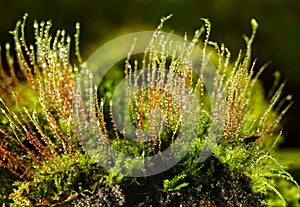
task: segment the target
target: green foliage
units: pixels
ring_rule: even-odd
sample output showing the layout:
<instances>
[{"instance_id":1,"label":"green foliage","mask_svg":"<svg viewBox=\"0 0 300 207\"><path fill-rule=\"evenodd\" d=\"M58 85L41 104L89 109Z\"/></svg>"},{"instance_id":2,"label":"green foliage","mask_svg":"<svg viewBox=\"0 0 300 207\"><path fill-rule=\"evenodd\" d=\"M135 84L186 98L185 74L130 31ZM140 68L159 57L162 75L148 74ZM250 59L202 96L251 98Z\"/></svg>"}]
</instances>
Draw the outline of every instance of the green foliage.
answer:
<instances>
[{"instance_id":1,"label":"green foliage","mask_svg":"<svg viewBox=\"0 0 300 207\"><path fill-rule=\"evenodd\" d=\"M53 204L61 204L75 198L79 194L85 190L89 190L93 191L97 185L107 182L112 182L113 177L108 177L108 173L103 169L95 164L86 156L82 156L77 163L73 163L68 157L65 157L64 161L68 162L63 169L58 169L55 171L48 172L43 170L39 171L32 181L26 182L22 181L18 181L14 182L15 192L9 196L14 200L14 204L18 205L38 205L42 204L46 205Z\"/></svg>"},{"instance_id":2,"label":"green foliage","mask_svg":"<svg viewBox=\"0 0 300 207\"><path fill-rule=\"evenodd\" d=\"M250 37L244 36L247 48L244 55L240 52L234 63L231 63L231 54L225 46L209 41L211 25L207 19L203 19L205 27L196 31L191 46L183 46L181 59L160 51L162 40L155 39L150 52L145 52L141 59L129 55L125 62L124 76L127 84L138 81L141 74L136 72L140 62L144 68L150 68L155 65L154 69L146 74L154 85L136 92L137 85L126 88L128 110L130 115L125 121L136 129L137 140L127 140L124 134L133 132L128 128L118 129L116 122L118 114L113 114L112 107L122 100L112 100L112 93L122 76L120 70L117 74L108 73L97 92L89 94L91 102L87 107L81 98L73 108L75 97L81 97L82 89L94 89L91 80L84 83L77 82L78 71L89 72L81 60L78 45L78 29L76 35L75 49L79 65L70 64L70 38L61 30L53 38L50 34L51 22L34 23L36 48L26 45L24 30L26 18L25 14L23 22L18 22L13 33L18 63L26 81L16 77L13 69L7 74L1 67L0 74L5 90L1 90L0 163L2 173L1 186L13 185L7 193L0 194L1 201L9 203L8 193L16 206L21 205L52 205L63 204L83 195L86 191L95 193L97 189L109 186L104 192L112 192L116 183L126 189L129 196L132 189L136 197L141 189L146 195L139 205L143 205L150 201L154 205L167 205L171 198L187 205L195 205L200 201L209 205L263 205L262 196L269 205L295 205L299 199L299 187L297 183L272 154L281 135L280 121L290 106L289 98L281 99L284 84L278 84L279 75L275 74L274 89L267 100L258 77L266 66L262 67L258 73L254 76L254 66L251 62L251 46L258 26L255 20L251 20L252 32ZM137 170L145 171L145 161L148 156L159 154L170 147L173 158L181 157L180 151L188 148L188 152L178 164L164 173L146 178L127 178L121 173L133 173ZM201 63L203 68L208 57L207 51L213 51L212 58L218 67L212 84L213 94L208 94L204 87L203 70L200 75L195 75L191 64L191 54L200 36L206 30ZM181 201L183 193L192 192L200 196L186 201ZM199 159L203 150L211 150L212 154L204 163ZM107 171L97 165L94 160L107 163L111 169ZM27 102L19 95L23 87L29 97ZM162 32L163 23L169 16L162 19L155 33ZM144 130L150 129L150 141L144 142L145 135ZM90 129L85 123L89 118L95 122ZM116 160L110 161L116 156L111 148L121 153ZM86 153L82 147L82 143L93 150ZM176 139L180 139L180 146L172 146ZM166 81L162 81L157 74L166 75ZM179 137L180 132L185 132L189 136ZM13 57L7 54L7 59L10 64ZM94 108L91 112L87 112L84 107ZM135 159L128 159L125 155L133 155ZM89 141L84 139L85 135L92 137ZM15 81L8 84L7 77ZM106 141L96 140L98 135ZM157 114L158 109L164 116ZM247 199L247 194L251 195L251 199ZM182 117L187 118L183 124ZM187 105L183 100L190 101Z\"/></svg>"},{"instance_id":3,"label":"green foliage","mask_svg":"<svg viewBox=\"0 0 300 207\"><path fill-rule=\"evenodd\" d=\"M283 166L279 164L277 160L271 155L260 149L256 148L250 148L248 149L244 146L235 146L234 148L226 143L223 143L217 147L214 153L217 158L223 163L227 165L231 171L235 172L239 172L250 178L251 182L251 186L254 192L260 193L265 195L268 199L266 199L267 203L272 206L275 203L280 203L280 206L284 206L289 203L284 200L288 198L292 200L293 202L298 201L300 190L299 186L290 174L285 170ZM294 185L293 190L296 194L289 194L289 197L287 197L282 193L277 184L283 182L290 182L290 185ZM272 199L270 199L271 195Z\"/></svg>"},{"instance_id":4,"label":"green foliage","mask_svg":"<svg viewBox=\"0 0 300 207\"><path fill-rule=\"evenodd\" d=\"M277 190L282 196L285 200L285 203L276 193L272 192L268 192L266 195L266 202L267 202L269 206L282 206L284 205L292 207L298 207L300 206L299 199L300 201L300 196L299 187L292 182L289 181L284 179L274 179L274 186L275 184Z\"/></svg>"},{"instance_id":5,"label":"green foliage","mask_svg":"<svg viewBox=\"0 0 300 207\"><path fill-rule=\"evenodd\" d=\"M185 187L189 185L189 183L184 183L186 182L182 183L179 181L183 180L186 176L187 175L181 174L176 176L173 179L169 180L170 179L165 179L163 185L163 191L166 192L175 191L179 191L180 189Z\"/></svg>"}]
</instances>

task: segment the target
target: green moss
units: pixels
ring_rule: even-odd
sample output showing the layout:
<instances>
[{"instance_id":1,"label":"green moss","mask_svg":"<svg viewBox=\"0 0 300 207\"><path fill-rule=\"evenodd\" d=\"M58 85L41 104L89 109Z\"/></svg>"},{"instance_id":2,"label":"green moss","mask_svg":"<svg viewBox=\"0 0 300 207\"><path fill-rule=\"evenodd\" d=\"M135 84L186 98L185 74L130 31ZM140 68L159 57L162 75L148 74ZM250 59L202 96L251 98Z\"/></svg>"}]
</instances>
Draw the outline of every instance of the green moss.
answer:
<instances>
[{"instance_id":1,"label":"green moss","mask_svg":"<svg viewBox=\"0 0 300 207\"><path fill-rule=\"evenodd\" d=\"M182 59L162 54L155 50L145 54L144 60L139 56L128 57L125 61L125 68L137 68L139 62L146 64L157 64L162 69L169 70L171 65L179 79L189 85L189 89L197 92L191 97L201 101L199 114L196 110L192 112L199 116L196 123L187 119L188 126L181 126L181 113L183 109L177 102L188 96L180 95L169 101L167 92L153 88L141 91L129 100L127 104L131 106L130 123L138 129L149 128L154 119L149 118L150 109L160 106L167 115L167 127L159 132L153 140L146 142L127 140L117 128L112 109L112 95L115 88L126 73L122 74L118 68L117 73L109 72L93 97L94 105L85 106L83 100L79 100L79 105L73 108L72 97L83 95L79 92L85 87L92 88L91 82L81 86L76 81L80 70L87 72L79 53L78 30L76 36L75 49L79 64L78 66L70 64L70 38L61 30L56 36L50 37L51 22L35 23L36 49L28 48L24 38L25 16L23 22L18 22L13 33L18 61L25 80L18 81L7 88L21 94L15 98L10 98L11 91L1 93L1 131L0 150L1 178L1 189L12 184L11 188L0 195L0 201L16 205L70 205L81 201L87 197L107 205L141 206L145 205L162 206L174 205L195 206L236 206L295 205L299 199L299 187L297 183L272 154L281 136L281 127L280 122L290 105L285 108L277 107L285 104L280 104L283 85L279 85L267 101L263 88L258 78L264 67L254 76L254 62L251 66L251 46L257 30L256 20L251 20L252 32L250 37L244 37L247 48L244 56L241 51L235 61L231 61L231 54L225 46L209 41L211 26L208 20L204 20L205 26L196 33L193 42L197 43L200 33L207 31L202 46L204 63L208 57L207 51L213 51L212 59L217 67L213 86L213 93L209 94L202 84L202 75L196 75L189 66L190 56L183 52ZM132 174L136 171L143 171L146 157L161 153L172 145L182 129L195 135L192 143L185 139L180 145L171 149L175 152L188 148L188 153L175 166L160 174L137 178L126 177L123 173ZM107 146L93 139L83 140L85 133L92 136L96 132L111 145ZM97 128L87 129L85 122L91 117L95 118ZM212 155L204 161L199 160L202 150L212 150ZM96 161L109 163L110 170L104 169L96 164ZM96 108L93 114L88 114L82 106ZM156 32L160 32L164 22L169 16L162 20ZM110 154L112 148L120 152L118 156ZM180 153L172 153L173 158L180 157ZM13 73L10 74L0 80L13 77ZM275 73L275 82L279 80L279 75ZM133 155L135 159L130 159L124 155ZM85 152L86 146L94 150ZM176 85L176 92L180 91L180 87ZM134 78L138 78L133 69ZM192 133L195 127L198 132ZM172 79L167 81L177 82Z\"/></svg>"},{"instance_id":2,"label":"green moss","mask_svg":"<svg viewBox=\"0 0 300 207\"><path fill-rule=\"evenodd\" d=\"M94 163L86 156L81 156L77 163L75 163L67 157L63 158L66 163L62 169L52 170L54 171L49 172L41 170L37 174L32 181L18 181L13 184L15 191L14 193L10 195L16 205L35 205L42 204L46 205L53 204L61 204L75 198L78 194L83 192L84 190L88 190L93 191L97 185L99 185L102 183L108 182L108 174L103 168L99 167Z\"/></svg>"}]
</instances>

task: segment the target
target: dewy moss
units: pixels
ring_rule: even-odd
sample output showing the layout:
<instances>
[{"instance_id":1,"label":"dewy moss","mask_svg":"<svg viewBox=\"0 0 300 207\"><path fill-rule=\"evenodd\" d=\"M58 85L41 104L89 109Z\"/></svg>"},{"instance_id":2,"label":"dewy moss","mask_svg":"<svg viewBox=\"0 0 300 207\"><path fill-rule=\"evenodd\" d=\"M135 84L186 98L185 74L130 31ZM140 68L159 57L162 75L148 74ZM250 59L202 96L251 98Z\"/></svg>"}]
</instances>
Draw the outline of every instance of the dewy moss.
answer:
<instances>
[{"instance_id":1,"label":"dewy moss","mask_svg":"<svg viewBox=\"0 0 300 207\"><path fill-rule=\"evenodd\" d=\"M282 98L283 83L269 100L265 99L261 84L258 78L266 66L262 67L258 73L254 74L254 63L251 63L251 47L258 25L255 20L251 21L252 33L250 37L244 37L247 47L246 52L240 52L233 62L229 51L224 45L209 41L211 26L209 21L204 19L205 26L196 32L191 42L196 45L201 35L206 31L202 46L202 65L210 58L217 66L212 85L212 94L208 94L204 84L204 70L197 74L193 71L192 56L193 47L185 47L180 58L175 58L171 50L160 51L153 41L150 50L142 55L129 55L120 67L125 68L123 75L119 70L106 76L95 94L92 82L79 82L80 75L90 72L79 54L79 24L76 24L75 45L77 64L70 63L71 39L64 30L58 30L54 36L50 33L51 22L34 23L35 45L28 45L25 40L25 15L23 21L17 22L15 30L11 32L15 40L14 50L16 57L10 55L11 46L6 44L6 68L0 67L1 98L0 153L1 178L0 185L0 202L14 206L53 205L86 206L96 202L104 206L261 206L269 205L278 206L296 206L299 200L299 186L272 154L281 135L280 121L290 106L290 102L284 104L290 97ZM183 139L181 147L172 149L171 153L186 147L183 137L179 137L182 123L183 97L191 101L191 97L199 100L200 113L196 117L199 123L190 123L197 128L192 145L184 158L171 169L153 176L134 178L124 176L118 169L124 165L127 172L145 169L144 161L147 156L160 154L163 150L172 146L176 139ZM114 102L110 98L117 81L125 77L126 85L134 84L140 78L148 77L153 86L137 92L135 87L127 87L128 111L130 124L139 129L138 141L127 140L124 134L130 132L128 126L122 131L117 128L116 116L113 112ZM109 170L97 165L83 146L96 144L81 139L86 130L85 125L87 120L93 120L95 127L91 133L99 133L105 142L97 144L102 148L96 148L98 157L111 165ZM116 149L120 153L129 154L137 158L134 163L124 159L111 160ZM218 144L206 141L217 139L212 131L212 124L223 129ZM214 149L211 156L199 163L199 157L205 148ZM160 70L174 72L175 76L170 73L164 78L168 81L160 82ZM139 63L145 68L156 68L145 74L138 74ZM87 91L87 97L93 104L86 106L82 99L82 91ZM153 115L151 111L160 109L165 114L165 119ZM150 129L150 140L145 141L143 132L145 128ZM155 33L162 32L162 25L167 18L163 18ZM166 120L165 128L160 127L156 120ZM179 93L186 90L185 86L178 83L185 83L190 90L185 94ZM182 96L174 97L168 92L172 91ZM167 45L165 41L159 44Z\"/></svg>"}]
</instances>

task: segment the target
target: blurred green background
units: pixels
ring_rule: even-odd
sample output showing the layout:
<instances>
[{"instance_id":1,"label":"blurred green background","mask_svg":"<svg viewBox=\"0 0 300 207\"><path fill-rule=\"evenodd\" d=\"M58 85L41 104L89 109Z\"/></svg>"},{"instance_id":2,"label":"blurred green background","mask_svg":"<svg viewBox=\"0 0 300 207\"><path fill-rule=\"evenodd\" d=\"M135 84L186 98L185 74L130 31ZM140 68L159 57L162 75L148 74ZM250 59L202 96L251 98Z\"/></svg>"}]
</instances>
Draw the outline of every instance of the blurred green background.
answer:
<instances>
[{"instance_id":1,"label":"blurred green background","mask_svg":"<svg viewBox=\"0 0 300 207\"><path fill-rule=\"evenodd\" d=\"M173 18L166 23L166 28L172 28L176 34L183 35L185 31L190 37L195 30L202 25L200 18L205 17L209 18L213 26L211 40L226 43L235 58L239 49L245 49L242 33L250 34L251 30L249 23L251 18L256 18L260 26L253 47L253 57L258 58L256 69L271 59L272 63L262 76L266 90L270 89L273 79L273 71L280 70L283 80L287 79L286 94L293 94L295 103L286 117L284 132L286 139L281 146L283 160L288 160L293 156L293 163L285 161L285 163L295 169L300 167L294 167L295 163L300 163L300 140L299 136L300 124L300 73L300 52L300 0L271 0L259 1L221 0L217 1L211 0L204 1L178 0L103 0L82 0L78 1L72 0L26 0L0 0L0 40L2 47L6 41L12 42L12 37L7 32L13 29L16 21L22 17L25 12L29 13L28 38L32 40L32 23L35 18L40 21L51 19L54 25L54 29L65 28L70 34L74 33L76 21L82 24L81 35L81 48L84 59L88 57L99 47L106 42L118 36L132 32L155 29L161 17L173 13ZM295 170L294 174L300 175L299 171Z\"/></svg>"}]
</instances>

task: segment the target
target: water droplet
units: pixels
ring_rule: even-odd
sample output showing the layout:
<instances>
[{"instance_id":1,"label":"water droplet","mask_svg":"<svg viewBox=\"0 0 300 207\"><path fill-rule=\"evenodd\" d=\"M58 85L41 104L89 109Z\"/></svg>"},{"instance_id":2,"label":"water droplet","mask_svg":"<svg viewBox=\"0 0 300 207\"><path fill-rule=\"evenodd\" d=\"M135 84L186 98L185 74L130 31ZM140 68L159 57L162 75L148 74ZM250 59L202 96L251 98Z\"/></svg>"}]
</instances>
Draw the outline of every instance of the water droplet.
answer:
<instances>
[{"instance_id":1,"label":"water droplet","mask_svg":"<svg viewBox=\"0 0 300 207\"><path fill-rule=\"evenodd\" d=\"M11 44L7 43L5 45L6 50L9 50L10 49L10 45Z\"/></svg>"},{"instance_id":2,"label":"water droplet","mask_svg":"<svg viewBox=\"0 0 300 207\"><path fill-rule=\"evenodd\" d=\"M23 19L26 19L28 17L28 13L25 13L23 17Z\"/></svg>"},{"instance_id":3,"label":"water droplet","mask_svg":"<svg viewBox=\"0 0 300 207\"><path fill-rule=\"evenodd\" d=\"M78 31L80 28L80 23L76 23L75 27Z\"/></svg>"},{"instance_id":4,"label":"water droplet","mask_svg":"<svg viewBox=\"0 0 300 207\"><path fill-rule=\"evenodd\" d=\"M21 45L16 43L15 49L18 50L20 50L21 49Z\"/></svg>"}]
</instances>

